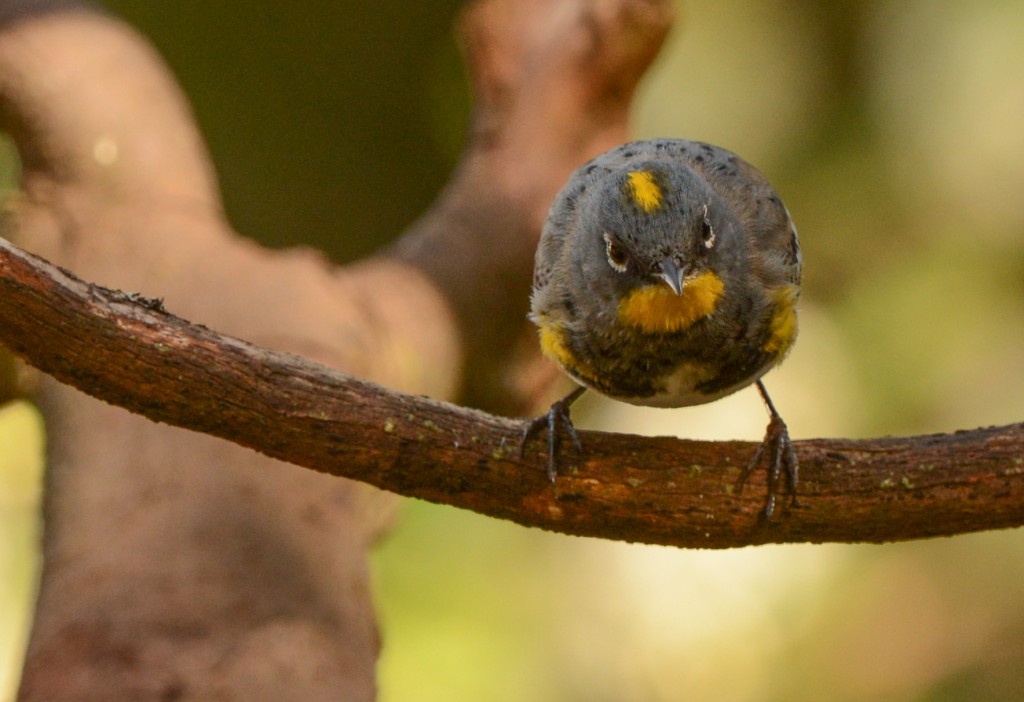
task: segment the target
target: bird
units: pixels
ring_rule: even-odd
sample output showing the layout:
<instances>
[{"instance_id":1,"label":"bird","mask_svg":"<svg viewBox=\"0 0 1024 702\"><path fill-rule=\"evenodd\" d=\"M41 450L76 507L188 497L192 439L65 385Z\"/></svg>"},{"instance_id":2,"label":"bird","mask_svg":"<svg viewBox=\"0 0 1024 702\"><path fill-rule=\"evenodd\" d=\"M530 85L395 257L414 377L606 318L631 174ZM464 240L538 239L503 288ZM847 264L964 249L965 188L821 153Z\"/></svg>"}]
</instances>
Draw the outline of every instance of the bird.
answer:
<instances>
[{"instance_id":1,"label":"bird","mask_svg":"<svg viewBox=\"0 0 1024 702\"><path fill-rule=\"evenodd\" d=\"M556 482L559 427L563 427L580 452L583 448L570 417L570 406L587 390L630 404L670 408L710 403L754 384L770 414L765 436L739 480L740 490L753 469L766 462L768 489L761 515L770 520L775 512L780 481L784 480L791 506L797 505L798 461L787 427L760 378L784 359L796 340L802 264L796 226L774 187L758 169L729 150L699 141L663 138L624 143L576 169L549 208L536 252L529 317L538 326L540 349L579 385L570 394L552 404L548 412L527 422L522 437L521 452L534 435L547 429L549 480Z\"/></svg>"}]
</instances>

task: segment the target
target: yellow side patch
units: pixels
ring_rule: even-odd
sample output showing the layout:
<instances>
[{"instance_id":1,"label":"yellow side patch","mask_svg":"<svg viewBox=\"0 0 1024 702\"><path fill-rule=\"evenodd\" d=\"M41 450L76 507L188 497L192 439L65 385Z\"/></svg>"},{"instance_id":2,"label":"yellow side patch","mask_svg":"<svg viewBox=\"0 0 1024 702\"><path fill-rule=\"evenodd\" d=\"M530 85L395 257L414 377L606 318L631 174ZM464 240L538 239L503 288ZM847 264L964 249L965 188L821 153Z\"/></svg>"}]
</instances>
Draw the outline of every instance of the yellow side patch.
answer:
<instances>
[{"instance_id":1,"label":"yellow side patch","mask_svg":"<svg viewBox=\"0 0 1024 702\"><path fill-rule=\"evenodd\" d=\"M713 311L724 290L724 282L712 272L706 271L698 276L685 281L682 294L678 296L664 284L656 284L637 289L619 303L618 311L619 319L624 323L650 333L668 333L683 330Z\"/></svg>"},{"instance_id":2,"label":"yellow side patch","mask_svg":"<svg viewBox=\"0 0 1024 702\"><path fill-rule=\"evenodd\" d=\"M564 338L565 333L563 329L546 318L540 318L539 323L540 344L542 352L557 363L570 374L586 384L599 384L597 377L589 366L580 362L565 343Z\"/></svg>"},{"instance_id":3,"label":"yellow side patch","mask_svg":"<svg viewBox=\"0 0 1024 702\"><path fill-rule=\"evenodd\" d=\"M628 178L629 191L635 203L645 212L651 212L662 206L664 194L651 172L646 170L629 172Z\"/></svg>"},{"instance_id":4,"label":"yellow side patch","mask_svg":"<svg viewBox=\"0 0 1024 702\"><path fill-rule=\"evenodd\" d=\"M767 352L773 354L785 354L794 343L797 331L796 303L799 292L795 286L786 286L774 291L774 295L777 307L770 321L769 327L770 335L763 348Z\"/></svg>"},{"instance_id":5,"label":"yellow side patch","mask_svg":"<svg viewBox=\"0 0 1024 702\"><path fill-rule=\"evenodd\" d=\"M565 345L563 339L563 333L561 328L553 324L548 319L541 319L539 329L541 350L545 355L563 366L568 365L572 360L572 356L569 350Z\"/></svg>"}]
</instances>

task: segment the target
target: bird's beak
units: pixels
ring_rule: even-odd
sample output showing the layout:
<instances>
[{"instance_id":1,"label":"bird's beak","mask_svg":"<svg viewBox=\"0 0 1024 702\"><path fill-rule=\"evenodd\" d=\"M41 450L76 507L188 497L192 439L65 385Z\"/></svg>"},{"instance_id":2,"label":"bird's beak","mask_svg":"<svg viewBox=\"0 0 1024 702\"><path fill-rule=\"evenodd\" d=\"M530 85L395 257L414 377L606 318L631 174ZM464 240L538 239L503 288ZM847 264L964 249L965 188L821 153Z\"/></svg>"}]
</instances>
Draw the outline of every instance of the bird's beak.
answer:
<instances>
[{"instance_id":1,"label":"bird's beak","mask_svg":"<svg viewBox=\"0 0 1024 702\"><path fill-rule=\"evenodd\" d=\"M657 275L663 279L666 283L677 295L681 295L683 288L683 282L685 270L678 265L674 258L668 256L658 264L660 271Z\"/></svg>"}]
</instances>

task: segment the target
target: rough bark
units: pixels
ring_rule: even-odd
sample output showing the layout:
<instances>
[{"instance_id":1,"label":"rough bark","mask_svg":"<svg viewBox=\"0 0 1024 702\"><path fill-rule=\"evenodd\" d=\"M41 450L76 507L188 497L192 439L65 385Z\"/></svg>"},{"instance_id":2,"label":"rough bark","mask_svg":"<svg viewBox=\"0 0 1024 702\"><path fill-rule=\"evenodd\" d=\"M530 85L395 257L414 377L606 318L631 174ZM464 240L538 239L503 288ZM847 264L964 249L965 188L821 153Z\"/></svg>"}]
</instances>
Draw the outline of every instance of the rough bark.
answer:
<instances>
[{"instance_id":1,"label":"rough bark","mask_svg":"<svg viewBox=\"0 0 1024 702\"><path fill-rule=\"evenodd\" d=\"M553 488L545 475L546 444L539 440L520 455L523 423L391 391L294 356L261 348L190 324L164 311L159 303L88 285L0 242L0 293L18 304L0 305L0 324L15 347L49 373L96 396L154 419L195 429L331 475L357 479L398 493L465 508L523 524L572 534L687 547L726 548L769 542L885 542L1024 525L1024 424L943 435L863 440L820 440L796 442L802 470L798 504L770 522L758 518L764 495L763 475L754 474L750 487L740 494L734 488L756 445L744 442L711 443L582 432L585 455L575 456L570 443L560 456L565 470ZM60 340L64 353L48 351Z\"/></svg>"},{"instance_id":2,"label":"rough bark","mask_svg":"<svg viewBox=\"0 0 1024 702\"><path fill-rule=\"evenodd\" d=\"M523 321L534 244L544 210L571 168L626 137L626 111L633 86L659 46L670 21L668 3L651 0L495 0L472 3L461 26L477 95L473 136L457 172L435 206L391 253L339 270L311 251L270 252L238 237L224 220L212 167L181 93L152 49L126 25L74 1L0 2L0 127L15 136L23 162L22 195L9 205L4 236L93 282L162 299L167 308L196 323L402 390L512 412L531 406L555 375L538 361ZM0 364L5 392L27 394L44 410L48 433L43 576L20 699L348 699L371 699L378 638L368 593L366 552L394 512L394 497L357 483L297 468L218 439L158 424L87 396L46 376L22 374L15 390L8 358ZM40 336L18 340L13 316L2 340L30 359L39 352L83 368L110 361L114 336L82 347L64 335L51 344ZM234 420L215 418L201 388L179 385L180 399L223 428ZM136 376L146 389L177 382L173 372ZM23 280L6 289L0 302L10 312L15 290L33 295ZM144 310L122 296L114 300L115 311ZM182 350L196 371L201 345ZM235 378L236 390L250 385L249 369ZM276 400L252 396L258 408ZM102 372L120 376L118 363Z\"/></svg>"}]
</instances>

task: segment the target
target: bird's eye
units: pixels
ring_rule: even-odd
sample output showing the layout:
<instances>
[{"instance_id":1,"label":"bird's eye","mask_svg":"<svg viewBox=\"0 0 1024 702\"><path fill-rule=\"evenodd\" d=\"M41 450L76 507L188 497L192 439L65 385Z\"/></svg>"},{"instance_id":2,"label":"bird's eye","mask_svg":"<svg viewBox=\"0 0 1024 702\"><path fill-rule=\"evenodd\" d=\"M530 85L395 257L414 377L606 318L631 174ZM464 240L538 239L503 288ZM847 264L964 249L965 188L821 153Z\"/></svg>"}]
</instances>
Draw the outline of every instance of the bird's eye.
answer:
<instances>
[{"instance_id":1,"label":"bird's eye","mask_svg":"<svg viewBox=\"0 0 1024 702\"><path fill-rule=\"evenodd\" d=\"M715 234L714 229L708 215L708 206L704 205L703 218L701 225L701 236L705 247L709 249L713 247L715 242Z\"/></svg>"},{"instance_id":2,"label":"bird's eye","mask_svg":"<svg viewBox=\"0 0 1024 702\"><path fill-rule=\"evenodd\" d=\"M628 254L622 246L613 240L611 236L606 232L604 236L608 261L611 267L618 272L625 272L628 264Z\"/></svg>"}]
</instances>

